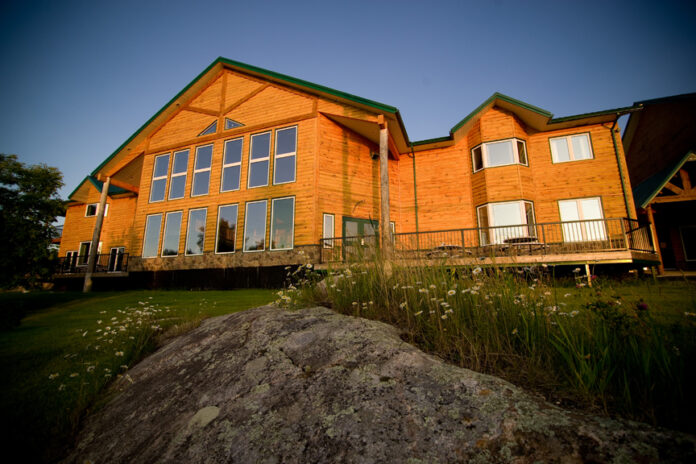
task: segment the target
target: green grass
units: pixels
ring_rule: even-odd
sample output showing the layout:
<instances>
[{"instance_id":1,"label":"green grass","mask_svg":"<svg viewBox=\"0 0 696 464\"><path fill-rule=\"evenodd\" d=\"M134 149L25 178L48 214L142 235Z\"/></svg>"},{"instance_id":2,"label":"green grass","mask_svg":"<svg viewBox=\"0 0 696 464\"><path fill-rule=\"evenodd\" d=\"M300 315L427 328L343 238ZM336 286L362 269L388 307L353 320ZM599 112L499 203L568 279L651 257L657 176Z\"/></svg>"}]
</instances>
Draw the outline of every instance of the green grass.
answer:
<instances>
[{"instance_id":1,"label":"green grass","mask_svg":"<svg viewBox=\"0 0 696 464\"><path fill-rule=\"evenodd\" d=\"M503 377L561 404L690 431L696 430L691 419L696 411L696 403L690 394L696 387L696 285L692 282L658 282L650 279L622 281L600 276L590 289L581 277L557 277L554 268L538 266L530 269L468 268L446 266L390 267L377 261L366 264L356 264L331 273L326 296L316 287L319 276L294 274L298 283L279 299L289 307L327 298L335 309L345 313L384 321L401 328L410 342L457 365Z\"/></svg>"},{"instance_id":2,"label":"green grass","mask_svg":"<svg viewBox=\"0 0 696 464\"><path fill-rule=\"evenodd\" d=\"M146 354L154 349L161 340L193 328L204 318L235 312L268 303L275 296L272 290L236 290L232 291L145 291L93 294L40 292L0 294L0 303L5 327L16 326L0 332L0 410L3 425L2 438L5 455L23 456L23 462L48 462L60 457L70 444L80 420L95 403L105 386ZM18 327L14 321L18 314L25 315Z\"/></svg>"}]
</instances>

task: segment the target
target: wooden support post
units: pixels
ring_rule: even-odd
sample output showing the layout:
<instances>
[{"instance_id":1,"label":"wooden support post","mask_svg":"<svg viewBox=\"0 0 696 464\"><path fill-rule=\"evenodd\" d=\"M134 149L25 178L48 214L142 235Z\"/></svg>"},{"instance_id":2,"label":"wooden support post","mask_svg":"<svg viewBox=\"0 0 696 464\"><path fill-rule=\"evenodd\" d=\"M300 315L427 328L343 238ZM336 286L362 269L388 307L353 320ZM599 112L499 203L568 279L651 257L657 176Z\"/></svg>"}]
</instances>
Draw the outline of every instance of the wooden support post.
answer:
<instances>
[{"instance_id":1,"label":"wooden support post","mask_svg":"<svg viewBox=\"0 0 696 464\"><path fill-rule=\"evenodd\" d=\"M111 178L106 176L106 179L102 186L99 208L93 232L93 235L89 251L87 270L85 275L83 287L83 292L87 293L91 291L92 287L92 275L95 271L98 248L105 210L107 196Z\"/></svg>"},{"instance_id":2,"label":"wooden support post","mask_svg":"<svg viewBox=\"0 0 696 464\"><path fill-rule=\"evenodd\" d=\"M649 222L650 231L654 249L658 255L659 263L657 267L658 273L660 275L664 275L664 266L662 258L660 246L659 242L654 221L653 210L651 205L648 205L646 209L647 214Z\"/></svg>"},{"instance_id":3,"label":"wooden support post","mask_svg":"<svg viewBox=\"0 0 696 464\"><path fill-rule=\"evenodd\" d=\"M589 263L586 263L585 265L585 269L587 280L588 287L592 287L592 280L591 276Z\"/></svg>"},{"instance_id":4,"label":"wooden support post","mask_svg":"<svg viewBox=\"0 0 696 464\"><path fill-rule=\"evenodd\" d=\"M378 121L380 128L380 192L381 216L379 224L383 256L387 259L391 259L392 237L390 223L389 198L389 184L388 161L388 127L387 122L383 115L379 115Z\"/></svg>"}]
</instances>

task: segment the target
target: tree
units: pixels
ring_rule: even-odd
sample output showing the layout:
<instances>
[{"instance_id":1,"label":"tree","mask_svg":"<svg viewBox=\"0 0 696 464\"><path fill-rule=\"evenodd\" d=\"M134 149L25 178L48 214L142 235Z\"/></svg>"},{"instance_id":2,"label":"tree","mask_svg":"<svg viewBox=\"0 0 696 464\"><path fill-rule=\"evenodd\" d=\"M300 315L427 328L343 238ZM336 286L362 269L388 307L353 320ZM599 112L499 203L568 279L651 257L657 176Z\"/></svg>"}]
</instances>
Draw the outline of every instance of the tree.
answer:
<instances>
[{"instance_id":1,"label":"tree","mask_svg":"<svg viewBox=\"0 0 696 464\"><path fill-rule=\"evenodd\" d=\"M38 165L26 165L18 161L17 156L0 154L0 287L32 286L51 276L56 257L55 252L50 250L51 239L56 235L56 229L53 225L57 217L65 215L65 202L58 197L58 189L63 186L62 175L58 169L44 164Z\"/></svg>"}]
</instances>

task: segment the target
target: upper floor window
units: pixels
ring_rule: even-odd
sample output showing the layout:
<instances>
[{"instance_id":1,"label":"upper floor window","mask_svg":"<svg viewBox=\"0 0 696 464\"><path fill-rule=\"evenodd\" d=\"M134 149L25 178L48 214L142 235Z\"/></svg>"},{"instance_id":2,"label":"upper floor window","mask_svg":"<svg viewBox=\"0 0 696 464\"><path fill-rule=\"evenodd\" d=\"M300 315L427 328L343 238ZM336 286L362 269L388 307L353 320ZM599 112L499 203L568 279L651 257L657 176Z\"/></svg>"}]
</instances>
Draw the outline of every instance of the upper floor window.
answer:
<instances>
[{"instance_id":1,"label":"upper floor window","mask_svg":"<svg viewBox=\"0 0 696 464\"><path fill-rule=\"evenodd\" d=\"M203 146L197 147L196 154L193 177L191 196L196 196L207 195L209 191L210 173L211 169L213 146L212 144Z\"/></svg>"},{"instance_id":2,"label":"upper floor window","mask_svg":"<svg viewBox=\"0 0 696 464\"><path fill-rule=\"evenodd\" d=\"M483 143L475 147L472 151L473 168L475 172L485 168L515 164L528 165L526 146L525 141L515 138L510 139Z\"/></svg>"},{"instance_id":3,"label":"upper floor window","mask_svg":"<svg viewBox=\"0 0 696 464\"><path fill-rule=\"evenodd\" d=\"M188 149L173 153L174 154L171 172L170 188L169 195L169 200L184 198L185 193L185 187L187 175L189 153Z\"/></svg>"},{"instance_id":4,"label":"upper floor window","mask_svg":"<svg viewBox=\"0 0 696 464\"><path fill-rule=\"evenodd\" d=\"M537 237L536 235L533 203L528 201L512 201L506 202L490 203L477 207L477 213L480 231L480 240L482 245L492 244L512 243L521 238Z\"/></svg>"},{"instance_id":5,"label":"upper floor window","mask_svg":"<svg viewBox=\"0 0 696 464\"><path fill-rule=\"evenodd\" d=\"M579 134L553 138L549 138L553 162L556 163L589 159L593 159L590 137L588 133Z\"/></svg>"},{"instance_id":6,"label":"upper floor window","mask_svg":"<svg viewBox=\"0 0 696 464\"><path fill-rule=\"evenodd\" d=\"M166 188L169 166L169 154L155 156L150 194L150 202L156 202L163 201L165 197Z\"/></svg>"},{"instance_id":7,"label":"upper floor window","mask_svg":"<svg viewBox=\"0 0 696 464\"><path fill-rule=\"evenodd\" d=\"M296 158L297 126L277 130L276 135L274 173L274 184L278 184L294 182L296 177Z\"/></svg>"},{"instance_id":8,"label":"upper floor window","mask_svg":"<svg viewBox=\"0 0 696 464\"><path fill-rule=\"evenodd\" d=\"M239 138L225 141L224 150L224 156L220 192L239 190L240 184L241 167L243 138Z\"/></svg>"},{"instance_id":9,"label":"upper floor window","mask_svg":"<svg viewBox=\"0 0 696 464\"><path fill-rule=\"evenodd\" d=\"M98 213L99 208L99 203L94 203L90 204L86 205L85 213L85 217L89 217L96 216ZM108 202L105 206L104 216L107 216L109 207L109 206Z\"/></svg>"},{"instance_id":10,"label":"upper floor window","mask_svg":"<svg viewBox=\"0 0 696 464\"><path fill-rule=\"evenodd\" d=\"M248 179L248 188L260 187L268 185L270 154L271 131L258 134L251 135L250 152L249 172Z\"/></svg>"}]
</instances>

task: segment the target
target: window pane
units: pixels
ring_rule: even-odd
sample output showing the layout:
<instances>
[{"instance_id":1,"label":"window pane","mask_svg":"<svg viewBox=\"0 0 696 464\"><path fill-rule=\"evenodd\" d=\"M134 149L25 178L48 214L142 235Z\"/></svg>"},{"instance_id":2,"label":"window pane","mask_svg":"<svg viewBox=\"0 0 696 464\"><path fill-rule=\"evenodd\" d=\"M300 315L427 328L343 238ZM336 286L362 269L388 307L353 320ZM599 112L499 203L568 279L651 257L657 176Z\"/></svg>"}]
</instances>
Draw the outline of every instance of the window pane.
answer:
<instances>
[{"instance_id":1,"label":"window pane","mask_svg":"<svg viewBox=\"0 0 696 464\"><path fill-rule=\"evenodd\" d=\"M197 148L195 168L197 170L210 168L211 164L213 145L208 145Z\"/></svg>"},{"instance_id":2,"label":"window pane","mask_svg":"<svg viewBox=\"0 0 696 464\"><path fill-rule=\"evenodd\" d=\"M482 169L483 165L482 158L482 148L479 146L473 150L473 154L474 170L476 171Z\"/></svg>"},{"instance_id":3,"label":"window pane","mask_svg":"<svg viewBox=\"0 0 696 464\"><path fill-rule=\"evenodd\" d=\"M272 205L272 212L271 241L271 249L289 249L293 247L294 211L294 198L281 199L273 200Z\"/></svg>"},{"instance_id":4,"label":"window pane","mask_svg":"<svg viewBox=\"0 0 696 464\"><path fill-rule=\"evenodd\" d=\"M166 215L165 229L162 246L162 256L174 256L178 254L182 212L173 212Z\"/></svg>"},{"instance_id":5,"label":"window pane","mask_svg":"<svg viewBox=\"0 0 696 464\"><path fill-rule=\"evenodd\" d=\"M244 125L236 121L232 120L228 118L225 118L225 130L243 126Z\"/></svg>"},{"instance_id":6,"label":"window pane","mask_svg":"<svg viewBox=\"0 0 696 464\"><path fill-rule=\"evenodd\" d=\"M571 137L571 141L573 149L574 160L590 159L591 155L589 141L587 134L583 134Z\"/></svg>"},{"instance_id":7,"label":"window pane","mask_svg":"<svg viewBox=\"0 0 696 464\"><path fill-rule=\"evenodd\" d=\"M504 141L486 144L487 154L487 165L488 167L510 164L514 163L514 158L512 145L512 141Z\"/></svg>"},{"instance_id":8,"label":"window pane","mask_svg":"<svg viewBox=\"0 0 696 464\"><path fill-rule=\"evenodd\" d=\"M583 215L583 219L602 219L603 217L601 203L598 198L592 198L588 199L579 200L581 206Z\"/></svg>"},{"instance_id":9,"label":"window pane","mask_svg":"<svg viewBox=\"0 0 696 464\"><path fill-rule=\"evenodd\" d=\"M164 156L159 156L155 158L155 164L153 172L153 177L160 177L167 176L168 173L169 155L162 155Z\"/></svg>"},{"instance_id":10,"label":"window pane","mask_svg":"<svg viewBox=\"0 0 696 464\"><path fill-rule=\"evenodd\" d=\"M215 133L217 129L217 121L215 121L203 131L198 135L201 136Z\"/></svg>"},{"instance_id":11,"label":"window pane","mask_svg":"<svg viewBox=\"0 0 696 464\"><path fill-rule=\"evenodd\" d=\"M203 195L208 194L209 187L210 171L203 171L197 172L194 176L192 196Z\"/></svg>"},{"instance_id":12,"label":"window pane","mask_svg":"<svg viewBox=\"0 0 696 464\"><path fill-rule=\"evenodd\" d=\"M577 201L574 200L558 201L561 220L562 222L575 221L580 219ZM573 242L582 241L582 224L578 223L567 223L562 225L563 231L564 241L569 242Z\"/></svg>"},{"instance_id":13,"label":"window pane","mask_svg":"<svg viewBox=\"0 0 696 464\"><path fill-rule=\"evenodd\" d=\"M187 170L189 151L185 150L174 154L174 158L172 170L172 174L185 173Z\"/></svg>"},{"instance_id":14,"label":"window pane","mask_svg":"<svg viewBox=\"0 0 696 464\"><path fill-rule=\"evenodd\" d=\"M261 134L253 135L251 139L251 159L256 159L268 157L270 153L270 132Z\"/></svg>"},{"instance_id":15,"label":"window pane","mask_svg":"<svg viewBox=\"0 0 696 464\"><path fill-rule=\"evenodd\" d=\"M280 183L295 182L295 156L288 156L290 157L276 158L275 162L274 175L274 183L278 184Z\"/></svg>"},{"instance_id":16,"label":"window pane","mask_svg":"<svg viewBox=\"0 0 696 464\"><path fill-rule=\"evenodd\" d=\"M85 216L95 216L97 212L97 208L98 204L88 204L86 208L86 212Z\"/></svg>"},{"instance_id":17,"label":"window pane","mask_svg":"<svg viewBox=\"0 0 696 464\"><path fill-rule=\"evenodd\" d=\"M193 255L203 253L204 244L207 209L190 210L187 236L186 249L186 254Z\"/></svg>"},{"instance_id":18,"label":"window pane","mask_svg":"<svg viewBox=\"0 0 696 464\"><path fill-rule=\"evenodd\" d=\"M249 182L249 187L253 187L264 186L268 185L268 168L269 164L268 161L261 161L259 162L255 162L250 164Z\"/></svg>"},{"instance_id":19,"label":"window pane","mask_svg":"<svg viewBox=\"0 0 696 464\"><path fill-rule=\"evenodd\" d=\"M80 244L79 253L79 260L78 264L83 265L88 264L89 252L91 244L91 242L85 242Z\"/></svg>"},{"instance_id":20,"label":"window pane","mask_svg":"<svg viewBox=\"0 0 696 464\"><path fill-rule=\"evenodd\" d=\"M267 202L262 200L261 202L247 203L245 226L244 251L253 251L265 249L265 245Z\"/></svg>"},{"instance_id":21,"label":"window pane","mask_svg":"<svg viewBox=\"0 0 696 464\"><path fill-rule=\"evenodd\" d=\"M478 208L477 207L479 225L480 231L480 239L481 245L485 245L490 243L490 229L489 231L488 206L483 206Z\"/></svg>"},{"instance_id":22,"label":"window pane","mask_svg":"<svg viewBox=\"0 0 696 464\"><path fill-rule=\"evenodd\" d=\"M276 131L276 155L280 154L291 153L296 151L296 126L291 128L284 129Z\"/></svg>"},{"instance_id":23,"label":"window pane","mask_svg":"<svg viewBox=\"0 0 696 464\"><path fill-rule=\"evenodd\" d=\"M551 139L551 143L552 157L554 162L562 162L570 160L570 156L568 148L567 141L565 138L558 138L556 139Z\"/></svg>"},{"instance_id":24,"label":"window pane","mask_svg":"<svg viewBox=\"0 0 696 464\"><path fill-rule=\"evenodd\" d=\"M325 239L332 239L334 236L334 216L329 214L324 214L323 219L323 230L322 237ZM329 248L333 247L333 240L328 240L324 242L324 247Z\"/></svg>"},{"instance_id":25,"label":"window pane","mask_svg":"<svg viewBox=\"0 0 696 464\"><path fill-rule=\"evenodd\" d=\"M229 140L225 142L224 159L224 164L227 164L241 162L243 140L242 138L238 138L240 139Z\"/></svg>"},{"instance_id":26,"label":"window pane","mask_svg":"<svg viewBox=\"0 0 696 464\"><path fill-rule=\"evenodd\" d=\"M521 141L517 141L517 146L519 159L519 163L522 164L526 165L527 164L527 160L526 147L525 143Z\"/></svg>"},{"instance_id":27,"label":"window pane","mask_svg":"<svg viewBox=\"0 0 696 464\"><path fill-rule=\"evenodd\" d=\"M518 225L522 223L522 219L520 213L520 203L499 203L499 204L490 204L493 216L492 221L495 226L501 226Z\"/></svg>"},{"instance_id":28,"label":"window pane","mask_svg":"<svg viewBox=\"0 0 696 464\"><path fill-rule=\"evenodd\" d=\"M153 257L157 256L162 219L161 213L156 215L148 216L146 220L143 251L142 253L143 257Z\"/></svg>"},{"instance_id":29,"label":"window pane","mask_svg":"<svg viewBox=\"0 0 696 464\"><path fill-rule=\"evenodd\" d=\"M176 199L183 198L185 193L186 175L181 175L179 176L172 177L170 185L170 194L169 199Z\"/></svg>"},{"instance_id":30,"label":"window pane","mask_svg":"<svg viewBox=\"0 0 696 464\"><path fill-rule=\"evenodd\" d=\"M228 206L223 206L219 208L218 224L217 245L216 252L220 253L235 252L235 243L237 223L238 205L230 205Z\"/></svg>"},{"instance_id":31,"label":"window pane","mask_svg":"<svg viewBox=\"0 0 696 464\"><path fill-rule=\"evenodd\" d=\"M164 200L165 195L166 183L166 178L162 178L164 179L159 179L152 182L150 196L150 202L160 201Z\"/></svg>"},{"instance_id":32,"label":"window pane","mask_svg":"<svg viewBox=\"0 0 696 464\"><path fill-rule=\"evenodd\" d=\"M222 182L221 191L239 190L240 180L240 167L241 166L237 165L224 168L222 178Z\"/></svg>"}]
</instances>

